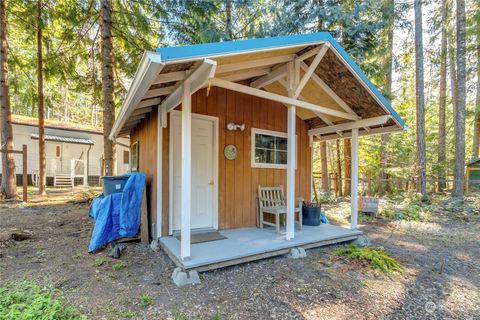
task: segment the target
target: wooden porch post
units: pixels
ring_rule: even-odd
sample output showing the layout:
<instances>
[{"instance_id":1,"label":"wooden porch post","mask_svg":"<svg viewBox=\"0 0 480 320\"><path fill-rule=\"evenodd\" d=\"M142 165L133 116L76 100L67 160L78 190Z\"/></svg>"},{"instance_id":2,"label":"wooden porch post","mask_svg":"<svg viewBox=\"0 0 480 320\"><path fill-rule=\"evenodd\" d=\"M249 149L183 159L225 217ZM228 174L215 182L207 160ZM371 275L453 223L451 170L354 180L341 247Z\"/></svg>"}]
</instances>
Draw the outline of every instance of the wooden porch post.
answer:
<instances>
[{"instance_id":1,"label":"wooden porch post","mask_svg":"<svg viewBox=\"0 0 480 320\"><path fill-rule=\"evenodd\" d=\"M351 229L357 229L358 215L358 161L359 163L358 154L358 146L359 148L358 135L359 131L357 127L356 129L352 129L351 146Z\"/></svg>"},{"instance_id":2,"label":"wooden porch post","mask_svg":"<svg viewBox=\"0 0 480 320\"><path fill-rule=\"evenodd\" d=\"M296 132L296 107L291 104L288 108L288 113L287 130L288 134L287 147L287 203L286 240L290 240L294 238L295 228L295 189L296 147L295 130ZM289 62L287 66L287 81L289 89L288 91L289 97L293 96L298 80L295 74L294 66L293 62Z\"/></svg>"},{"instance_id":3,"label":"wooden porch post","mask_svg":"<svg viewBox=\"0 0 480 320\"><path fill-rule=\"evenodd\" d=\"M180 251L181 259L185 259L190 257L191 237L191 155L191 84L188 82L184 82L182 102L182 114L181 123L182 121L181 139L182 143L181 148L182 151L181 156L182 165L181 170L181 246Z\"/></svg>"}]
</instances>

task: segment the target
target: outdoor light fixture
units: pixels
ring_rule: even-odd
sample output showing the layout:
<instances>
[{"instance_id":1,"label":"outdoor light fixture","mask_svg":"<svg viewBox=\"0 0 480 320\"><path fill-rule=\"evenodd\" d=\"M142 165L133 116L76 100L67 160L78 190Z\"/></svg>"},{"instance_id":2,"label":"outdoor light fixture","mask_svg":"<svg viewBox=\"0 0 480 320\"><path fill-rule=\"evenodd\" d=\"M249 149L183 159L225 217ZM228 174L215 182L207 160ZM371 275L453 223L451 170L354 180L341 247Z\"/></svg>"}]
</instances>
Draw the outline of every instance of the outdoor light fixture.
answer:
<instances>
[{"instance_id":1,"label":"outdoor light fixture","mask_svg":"<svg viewBox=\"0 0 480 320\"><path fill-rule=\"evenodd\" d=\"M236 124L232 122L231 122L227 124L227 130L231 131L235 131L239 129L242 131L246 130L245 129L245 124Z\"/></svg>"}]
</instances>

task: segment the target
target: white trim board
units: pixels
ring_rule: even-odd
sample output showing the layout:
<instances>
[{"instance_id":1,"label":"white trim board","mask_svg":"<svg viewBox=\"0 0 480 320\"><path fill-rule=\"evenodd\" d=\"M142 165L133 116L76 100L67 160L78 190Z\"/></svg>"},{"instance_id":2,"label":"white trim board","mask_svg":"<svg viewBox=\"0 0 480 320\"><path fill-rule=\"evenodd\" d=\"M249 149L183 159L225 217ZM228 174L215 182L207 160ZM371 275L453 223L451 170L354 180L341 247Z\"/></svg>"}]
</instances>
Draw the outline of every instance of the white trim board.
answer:
<instances>
[{"instance_id":1,"label":"white trim board","mask_svg":"<svg viewBox=\"0 0 480 320\"><path fill-rule=\"evenodd\" d=\"M275 131L251 127L251 153L250 151L251 156L251 161L250 163L252 168L263 168L276 169L280 169L287 170L287 164L278 164L256 163L255 160L255 135L256 133L268 135L285 138L289 138L286 132ZM297 150L298 152L298 145L295 154L297 159L298 157ZM296 141L298 141L298 135L296 135Z\"/></svg>"},{"instance_id":2,"label":"white trim board","mask_svg":"<svg viewBox=\"0 0 480 320\"><path fill-rule=\"evenodd\" d=\"M157 185L157 202L156 211L157 209L156 218L156 235L157 239L162 236L163 212L163 158L163 134L162 119L162 114L158 108L157 115L157 169L157 175L156 179Z\"/></svg>"}]
</instances>

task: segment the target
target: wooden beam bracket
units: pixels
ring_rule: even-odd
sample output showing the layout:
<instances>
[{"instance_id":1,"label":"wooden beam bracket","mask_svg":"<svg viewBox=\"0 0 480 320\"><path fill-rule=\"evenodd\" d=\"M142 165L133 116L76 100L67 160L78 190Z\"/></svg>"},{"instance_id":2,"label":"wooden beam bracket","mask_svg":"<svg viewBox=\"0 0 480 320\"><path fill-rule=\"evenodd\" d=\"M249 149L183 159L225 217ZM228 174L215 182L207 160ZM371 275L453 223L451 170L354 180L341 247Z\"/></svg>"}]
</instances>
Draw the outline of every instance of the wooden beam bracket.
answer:
<instances>
[{"instance_id":1,"label":"wooden beam bracket","mask_svg":"<svg viewBox=\"0 0 480 320\"><path fill-rule=\"evenodd\" d=\"M299 100L273 93L254 88L236 83L217 78L211 79L212 85L235 91L262 98L269 100L275 101L289 105L292 105L330 115L346 119L353 120L358 120L360 117L326 107Z\"/></svg>"}]
</instances>

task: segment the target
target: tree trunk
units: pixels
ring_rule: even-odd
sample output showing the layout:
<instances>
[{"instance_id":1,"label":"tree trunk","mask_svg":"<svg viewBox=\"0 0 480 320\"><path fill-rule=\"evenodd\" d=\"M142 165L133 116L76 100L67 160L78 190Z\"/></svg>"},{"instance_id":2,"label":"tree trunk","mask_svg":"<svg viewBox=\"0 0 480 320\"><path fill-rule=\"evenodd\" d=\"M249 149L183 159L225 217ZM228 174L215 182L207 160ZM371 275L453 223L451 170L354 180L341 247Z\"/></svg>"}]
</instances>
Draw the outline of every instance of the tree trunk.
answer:
<instances>
[{"instance_id":1,"label":"tree trunk","mask_svg":"<svg viewBox=\"0 0 480 320\"><path fill-rule=\"evenodd\" d=\"M320 155L321 159L322 187L323 192L328 193L330 192L329 185L328 169L327 158L327 153L326 142L322 141L321 143L320 141Z\"/></svg>"},{"instance_id":2,"label":"tree trunk","mask_svg":"<svg viewBox=\"0 0 480 320\"><path fill-rule=\"evenodd\" d=\"M465 49L465 0L457 0L456 3L457 49L457 95L456 106L455 129L455 158L454 181L452 196L455 197L463 197L464 191L464 177L465 155L465 116L466 94L466 64Z\"/></svg>"},{"instance_id":3,"label":"tree trunk","mask_svg":"<svg viewBox=\"0 0 480 320\"><path fill-rule=\"evenodd\" d=\"M392 90L393 50L394 17L390 18L391 22L387 29L387 44L388 50L385 59L386 72L385 77L385 90L387 97L391 102L392 94ZM389 134L382 134L381 139L382 148L380 156L379 189L378 188L379 195L384 195L388 187L387 184L387 178L386 169L388 165L388 152ZM387 0L387 10L392 10L395 4L393 0Z\"/></svg>"},{"instance_id":4,"label":"tree trunk","mask_svg":"<svg viewBox=\"0 0 480 320\"><path fill-rule=\"evenodd\" d=\"M332 144L330 143L331 144L327 144L327 157L329 165L329 166L333 172L333 178L335 182L335 186L334 191L335 189L335 195L338 196L338 178L336 177L335 166L334 157L332 148Z\"/></svg>"},{"instance_id":5,"label":"tree trunk","mask_svg":"<svg viewBox=\"0 0 480 320\"><path fill-rule=\"evenodd\" d=\"M109 138L109 136L115 120L115 108L113 98L114 85L112 43L112 5L111 0L101 0L101 37L102 41L101 46L102 85L103 128L104 132L104 157L105 161L106 175L117 175L116 154L115 145Z\"/></svg>"},{"instance_id":6,"label":"tree trunk","mask_svg":"<svg viewBox=\"0 0 480 320\"><path fill-rule=\"evenodd\" d=\"M423 197L427 197L426 188L426 153L425 130L425 112L424 89L424 77L423 54L423 38L422 31L423 33L422 20L422 0L414 0L415 22L415 56L416 78L416 127L417 131L416 134L417 138L416 140L417 144L416 153L416 164L419 180L419 191Z\"/></svg>"},{"instance_id":7,"label":"tree trunk","mask_svg":"<svg viewBox=\"0 0 480 320\"><path fill-rule=\"evenodd\" d=\"M91 51L91 66L92 86L91 104L90 115L90 120L91 126L96 126L96 103L95 99L96 87L96 80L95 59L95 52L94 47L95 49L95 42L92 46Z\"/></svg>"},{"instance_id":8,"label":"tree trunk","mask_svg":"<svg viewBox=\"0 0 480 320\"><path fill-rule=\"evenodd\" d=\"M344 191L344 195L350 195L351 191L351 140L349 139L344 139L344 157L345 171L344 169L345 175L344 173L345 178Z\"/></svg>"},{"instance_id":9,"label":"tree trunk","mask_svg":"<svg viewBox=\"0 0 480 320\"><path fill-rule=\"evenodd\" d=\"M340 144L340 140L337 139L336 142L336 146L337 164L338 181L338 185L339 195L342 196L342 170L341 159Z\"/></svg>"},{"instance_id":10,"label":"tree trunk","mask_svg":"<svg viewBox=\"0 0 480 320\"><path fill-rule=\"evenodd\" d=\"M450 43L448 43L449 38L447 38L448 56L449 62L450 85L451 95L451 106L453 113L453 117L452 122L455 123L456 115L457 88L456 79L457 79L455 63L455 50L453 42L453 36ZM446 170L447 172L447 179L450 168L448 165L449 161L449 154L447 154L446 162L447 164ZM448 187L448 182L447 185Z\"/></svg>"},{"instance_id":11,"label":"tree trunk","mask_svg":"<svg viewBox=\"0 0 480 320\"><path fill-rule=\"evenodd\" d=\"M232 23L232 15L231 17L232 11L232 1L230 0L226 0L225 3L225 12L226 16L225 27L225 40L229 41L232 40L233 36Z\"/></svg>"},{"instance_id":12,"label":"tree trunk","mask_svg":"<svg viewBox=\"0 0 480 320\"><path fill-rule=\"evenodd\" d=\"M477 77L476 98L476 102L474 124L473 142L472 149L472 159L477 159L480 155L479 153L480 149L480 22L477 22L476 35L477 51L476 49L477 59ZM480 16L480 5L477 1L477 15Z\"/></svg>"},{"instance_id":13,"label":"tree trunk","mask_svg":"<svg viewBox=\"0 0 480 320\"><path fill-rule=\"evenodd\" d=\"M69 90L68 89L68 85L65 85L64 90L64 104L63 117L65 122L67 122L69 121L68 108L69 110L68 94Z\"/></svg>"},{"instance_id":14,"label":"tree trunk","mask_svg":"<svg viewBox=\"0 0 480 320\"><path fill-rule=\"evenodd\" d=\"M440 77L439 100L439 112L438 135L438 166L439 166L437 178L438 178L438 187L439 191L443 191L446 187L446 114L446 97L447 75L447 32L446 28L447 20L447 0L442 0L441 42L440 63Z\"/></svg>"},{"instance_id":15,"label":"tree trunk","mask_svg":"<svg viewBox=\"0 0 480 320\"><path fill-rule=\"evenodd\" d=\"M38 5L37 20L37 89L38 111L38 132L39 138L38 142L39 146L39 195L46 195L46 162L45 139L44 117L45 119L44 104L43 79L43 66L42 31L42 1L38 0L37 5Z\"/></svg>"},{"instance_id":16,"label":"tree trunk","mask_svg":"<svg viewBox=\"0 0 480 320\"><path fill-rule=\"evenodd\" d=\"M324 30L323 22L322 18L323 17L319 14L317 18L317 28L318 32L320 32ZM320 10L324 10L324 5L323 0L317 0L316 2L317 8L318 6L317 11L320 12Z\"/></svg>"},{"instance_id":17,"label":"tree trunk","mask_svg":"<svg viewBox=\"0 0 480 320\"><path fill-rule=\"evenodd\" d=\"M13 150L13 136L11 120L11 115L9 91L8 49L7 42L7 30L6 19L5 0L0 0L0 65L0 110L1 144L0 148L4 150ZM18 197L16 187L15 164L14 155L11 153L1 152L2 166L2 172L0 192L6 199L14 199Z\"/></svg>"}]
</instances>

